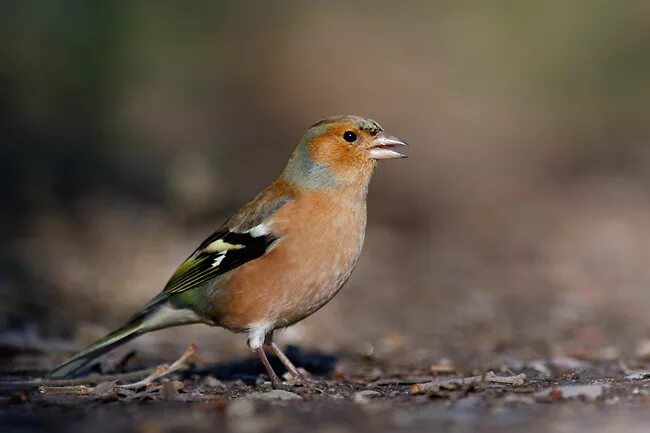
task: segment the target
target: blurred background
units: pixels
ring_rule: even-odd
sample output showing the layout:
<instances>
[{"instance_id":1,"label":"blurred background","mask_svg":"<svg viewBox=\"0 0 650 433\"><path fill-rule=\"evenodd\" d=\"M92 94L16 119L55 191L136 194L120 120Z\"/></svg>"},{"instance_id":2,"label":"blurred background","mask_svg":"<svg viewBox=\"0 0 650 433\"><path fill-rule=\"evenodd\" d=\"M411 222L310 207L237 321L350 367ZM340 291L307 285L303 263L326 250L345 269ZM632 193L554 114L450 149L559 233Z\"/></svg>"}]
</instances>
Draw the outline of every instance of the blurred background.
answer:
<instances>
[{"instance_id":1,"label":"blurred background","mask_svg":"<svg viewBox=\"0 0 650 433\"><path fill-rule=\"evenodd\" d=\"M650 2L642 1L457 2L451 0L430 2L103 2L1 2L0 20L0 348L13 361L34 349L53 354L49 364L116 327L162 288L175 267L234 210L249 199L279 172L304 130L319 119L342 112L376 118L388 132L410 142L409 159L380 163L369 193L369 225L362 259L345 289L320 312L281 334L280 341L335 354L350 352L423 364L446 357L458 362L514 351L527 359L552 355L615 356L648 350L644 338L650 334ZM156 332L129 343L141 353L167 358L197 341L203 361L224 360L247 353L244 337L201 325Z\"/></svg>"}]
</instances>

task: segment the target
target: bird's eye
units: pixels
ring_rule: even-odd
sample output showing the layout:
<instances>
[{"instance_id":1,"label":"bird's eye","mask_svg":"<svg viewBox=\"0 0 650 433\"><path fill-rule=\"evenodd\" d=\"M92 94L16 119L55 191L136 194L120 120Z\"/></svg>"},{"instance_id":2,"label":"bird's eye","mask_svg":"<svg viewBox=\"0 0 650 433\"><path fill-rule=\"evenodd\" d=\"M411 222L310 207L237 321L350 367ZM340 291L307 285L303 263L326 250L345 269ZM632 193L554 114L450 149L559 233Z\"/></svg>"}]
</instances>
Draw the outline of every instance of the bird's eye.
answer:
<instances>
[{"instance_id":1,"label":"bird's eye","mask_svg":"<svg viewBox=\"0 0 650 433\"><path fill-rule=\"evenodd\" d=\"M343 135L343 137L346 141L351 143L355 141L357 139L357 135L352 131L346 131Z\"/></svg>"}]
</instances>

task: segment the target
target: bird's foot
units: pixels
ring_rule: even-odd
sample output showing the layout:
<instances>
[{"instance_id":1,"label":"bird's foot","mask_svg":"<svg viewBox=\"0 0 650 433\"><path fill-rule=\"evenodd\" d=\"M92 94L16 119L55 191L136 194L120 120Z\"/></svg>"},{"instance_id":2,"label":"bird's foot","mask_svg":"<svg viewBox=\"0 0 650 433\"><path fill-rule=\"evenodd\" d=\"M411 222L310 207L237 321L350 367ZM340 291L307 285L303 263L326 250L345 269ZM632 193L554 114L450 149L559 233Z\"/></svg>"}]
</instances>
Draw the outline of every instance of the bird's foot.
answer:
<instances>
[{"instance_id":1,"label":"bird's foot","mask_svg":"<svg viewBox=\"0 0 650 433\"><path fill-rule=\"evenodd\" d=\"M293 374L288 372L283 375L286 384L290 385L294 388L302 389L303 391L310 392L323 393L323 389L327 387L324 382L315 378L308 372L301 368L297 368L299 374Z\"/></svg>"},{"instance_id":2,"label":"bird's foot","mask_svg":"<svg viewBox=\"0 0 650 433\"><path fill-rule=\"evenodd\" d=\"M296 368L295 370L290 372L286 372L283 377L287 382L296 385L301 385L308 386L314 384L315 382L309 372L302 368Z\"/></svg>"},{"instance_id":3,"label":"bird's foot","mask_svg":"<svg viewBox=\"0 0 650 433\"><path fill-rule=\"evenodd\" d=\"M323 394L325 385L324 382L313 379L309 374L302 375L298 378L296 378L289 373L285 373L283 376L283 380L268 380L262 384L262 387L268 389L269 385L271 389L287 391L293 393L297 393L301 395L308 394Z\"/></svg>"}]
</instances>

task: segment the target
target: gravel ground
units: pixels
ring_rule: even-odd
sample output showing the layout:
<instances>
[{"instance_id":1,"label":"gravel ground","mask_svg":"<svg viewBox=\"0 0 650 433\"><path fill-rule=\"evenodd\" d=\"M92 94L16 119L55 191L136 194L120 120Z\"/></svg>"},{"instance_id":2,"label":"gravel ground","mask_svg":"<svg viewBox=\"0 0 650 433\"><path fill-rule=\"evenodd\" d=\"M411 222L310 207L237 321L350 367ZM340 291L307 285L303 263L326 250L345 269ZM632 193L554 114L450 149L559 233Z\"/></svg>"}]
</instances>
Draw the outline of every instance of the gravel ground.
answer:
<instances>
[{"instance_id":1,"label":"gravel ground","mask_svg":"<svg viewBox=\"0 0 650 433\"><path fill-rule=\"evenodd\" d=\"M296 362L314 373L313 382L306 386L288 381L284 389L273 390L253 357L219 365L189 364L186 368L145 386L126 388L120 384L135 382L137 372L119 382L106 375L91 375L85 388L67 388L26 386L25 382L38 376L33 372L15 370L0 377L0 423L3 432L65 431L70 432L165 432L188 431L261 432L289 431L339 432L367 430L375 432L440 430L445 431L520 431L524 428L530 432L567 431L576 432L645 431L650 417L646 407L650 402L650 370L645 370L645 361L637 359L590 360L567 356L522 362L514 356L501 354L490 367L486 361L483 370L456 366L446 361L422 368L406 363L344 353L337 357L320 353L306 353L292 346L288 351Z\"/></svg>"}]
</instances>

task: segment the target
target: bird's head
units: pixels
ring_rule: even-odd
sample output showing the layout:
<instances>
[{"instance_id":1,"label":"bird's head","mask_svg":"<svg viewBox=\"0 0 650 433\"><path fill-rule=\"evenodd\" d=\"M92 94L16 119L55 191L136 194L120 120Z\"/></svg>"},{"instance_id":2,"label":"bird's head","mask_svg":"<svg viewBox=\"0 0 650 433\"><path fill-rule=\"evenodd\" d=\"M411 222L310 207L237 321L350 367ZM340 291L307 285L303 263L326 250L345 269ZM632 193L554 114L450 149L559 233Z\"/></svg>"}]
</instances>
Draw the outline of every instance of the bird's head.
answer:
<instances>
[{"instance_id":1,"label":"bird's head","mask_svg":"<svg viewBox=\"0 0 650 433\"><path fill-rule=\"evenodd\" d=\"M298 183L305 187L314 188L329 186L359 184L367 184L377 161L384 159L405 158L406 156L398 152L393 148L408 146L405 142L385 133L380 125L371 119L350 115L330 117L320 121L309 128L298 144L283 173L288 180Z\"/></svg>"}]
</instances>

